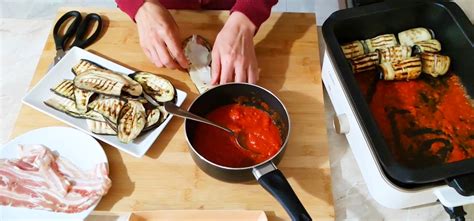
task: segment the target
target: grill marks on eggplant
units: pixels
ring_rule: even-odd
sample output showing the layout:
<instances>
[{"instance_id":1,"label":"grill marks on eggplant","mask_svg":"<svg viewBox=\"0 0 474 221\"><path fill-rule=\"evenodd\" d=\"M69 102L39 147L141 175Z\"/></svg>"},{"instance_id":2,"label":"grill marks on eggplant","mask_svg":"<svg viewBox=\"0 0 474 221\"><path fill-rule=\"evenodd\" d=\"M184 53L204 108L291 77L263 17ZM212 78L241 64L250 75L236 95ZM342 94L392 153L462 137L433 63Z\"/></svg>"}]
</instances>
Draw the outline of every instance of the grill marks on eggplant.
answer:
<instances>
[{"instance_id":1,"label":"grill marks on eggplant","mask_svg":"<svg viewBox=\"0 0 474 221\"><path fill-rule=\"evenodd\" d=\"M442 55L438 54L428 53L422 53L421 55L423 72L432 76L435 77L446 74L448 72L450 64L450 58L447 56Z\"/></svg>"},{"instance_id":2,"label":"grill marks on eggplant","mask_svg":"<svg viewBox=\"0 0 474 221\"><path fill-rule=\"evenodd\" d=\"M418 78L421 73L422 69L421 59L418 57L414 57L395 62L388 62L384 63L379 66L384 80L409 80Z\"/></svg>"},{"instance_id":3,"label":"grill marks on eggplant","mask_svg":"<svg viewBox=\"0 0 474 221\"><path fill-rule=\"evenodd\" d=\"M143 88L144 92L152 98L157 102L168 102L174 99L176 94L174 86L166 79L151 73L145 72L137 72L129 76L139 83L140 83Z\"/></svg>"},{"instance_id":4,"label":"grill marks on eggplant","mask_svg":"<svg viewBox=\"0 0 474 221\"><path fill-rule=\"evenodd\" d=\"M74 92L75 102L77 110L81 113L83 113L87 112L87 106L89 102L89 99L93 96L94 92L90 91L86 91L78 88L74 88Z\"/></svg>"},{"instance_id":5,"label":"grill marks on eggplant","mask_svg":"<svg viewBox=\"0 0 474 221\"><path fill-rule=\"evenodd\" d=\"M351 59L358 56L364 55L366 52L366 47L362 41L355 41L348 43L341 46L341 48L344 54L347 59Z\"/></svg>"},{"instance_id":6,"label":"grill marks on eggplant","mask_svg":"<svg viewBox=\"0 0 474 221\"><path fill-rule=\"evenodd\" d=\"M401 45L412 46L417 42L428 40L433 38L434 36L433 31L429 29L420 27L416 28L414 28L407 30L398 33L398 37Z\"/></svg>"},{"instance_id":7,"label":"grill marks on eggplant","mask_svg":"<svg viewBox=\"0 0 474 221\"><path fill-rule=\"evenodd\" d=\"M52 108L67 114L73 117L78 118L84 118L93 120L98 121L104 121L104 119L102 115L98 113L93 111L89 111L84 113L81 113L76 107L76 105L74 101L66 98L60 97L53 97L43 102L48 106Z\"/></svg>"},{"instance_id":8,"label":"grill marks on eggplant","mask_svg":"<svg viewBox=\"0 0 474 221\"><path fill-rule=\"evenodd\" d=\"M351 64L353 72L355 73L359 73L372 70L375 70L377 64L379 63L380 57L378 52L373 52L357 57L351 60Z\"/></svg>"},{"instance_id":9,"label":"grill marks on eggplant","mask_svg":"<svg viewBox=\"0 0 474 221\"><path fill-rule=\"evenodd\" d=\"M139 83L128 76L126 75L121 75L127 82L128 83L124 85L123 90L133 96L138 96L142 95L143 89L140 83Z\"/></svg>"},{"instance_id":10,"label":"grill marks on eggplant","mask_svg":"<svg viewBox=\"0 0 474 221\"><path fill-rule=\"evenodd\" d=\"M81 118L85 119L89 130L93 133L103 135L116 135L121 142L126 143L130 143L138 136L149 130L156 128L164 122L168 115L161 104L164 102L175 102L176 96L176 90L172 84L167 80L163 78L147 72L137 72L130 77L119 73L108 70L101 66L93 62L83 59L72 68L72 72L76 75L73 80L66 79L58 83L51 91L58 95L44 101L46 105L76 118ZM143 85L145 85L150 98L146 100ZM138 76L139 81L131 78ZM150 103L149 99L155 101Z\"/></svg>"},{"instance_id":11,"label":"grill marks on eggplant","mask_svg":"<svg viewBox=\"0 0 474 221\"><path fill-rule=\"evenodd\" d=\"M373 52L377 50L377 49L381 49L391 47L398 45L398 42L394 34L383 34L385 35L380 35L370 39L365 40L366 45L369 52Z\"/></svg>"},{"instance_id":12,"label":"grill marks on eggplant","mask_svg":"<svg viewBox=\"0 0 474 221\"><path fill-rule=\"evenodd\" d=\"M72 80L68 80L66 79L62 81L57 85L53 88L51 88L51 92L52 91L56 94L63 97L74 100L74 84Z\"/></svg>"},{"instance_id":13,"label":"grill marks on eggplant","mask_svg":"<svg viewBox=\"0 0 474 221\"><path fill-rule=\"evenodd\" d=\"M413 47L414 49L414 53L417 54L425 52L426 53L437 53L441 51L441 45L439 41L435 39L429 39L431 40L427 40L418 42L417 41Z\"/></svg>"},{"instance_id":14,"label":"grill marks on eggplant","mask_svg":"<svg viewBox=\"0 0 474 221\"><path fill-rule=\"evenodd\" d=\"M399 45L401 46L395 46L387 48L379 49L378 50L380 54L380 63L391 62L393 62L403 60L409 58L412 54L412 49L407 46L403 46Z\"/></svg>"},{"instance_id":15,"label":"grill marks on eggplant","mask_svg":"<svg viewBox=\"0 0 474 221\"><path fill-rule=\"evenodd\" d=\"M90 102L89 108L101 114L110 121L114 124L117 124L117 120L120 112L123 107L126 103L128 101L114 97L112 97L101 95L101 96L91 103Z\"/></svg>"},{"instance_id":16,"label":"grill marks on eggplant","mask_svg":"<svg viewBox=\"0 0 474 221\"><path fill-rule=\"evenodd\" d=\"M74 78L74 86L81 89L96 92L102 94L110 95L115 96L120 96L123 87L127 84L127 80L121 76L122 75L111 71L96 69L90 69L80 74Z\"/></svg>"},{"instance_id":17,"label":"grill marks on eggplant","mask_svg":"<svg viewBox=\"0 0 474 221\"><path fill-rule=\"evenodd\" d=\"M129 143L134 139L141 133L145 126L146 122L146 116L145 109L142 103L135 101L131 100L124 106L120 112L117 128L118 137L119 141L125 143Z\"/></svg>"},{"instance_id":18,"label":"grill marks on eggplant","mask_svg":"<svg viewBox=\"0 0 474 221\"><path fill-rule=\"evenodd\" d=\"M111 127L110 127L108 123L100 121L90 120L86 120L87 126L88 124L88 129L93 133L103 135L115 135L117 134L115 130Z\"/></svg>"},{"instance_id":19,"label":"grill marks on eggplant","mask_svg":"<svg viewBox=\"0 0 474 221\"><path fill-rule=\"evenodd\" d=\"M150 109L146 110L146 122L145 127L143 130L143 131L147 131L156 127L160 125L161 123L160 121L161 117L161 113L159 109L157 108L153 109Z\"/></svg>"},{"instance_id":20,"label":"grill marks on eggplant","mask_svg":"<svg viewBox=\"0 0 474 221\"><path fill-rule=\"evenodd\" d=\"M378 68L378 73L380 78L386 80L412 80L418 78L423 73L436 77L446 74L449 70L450 64L450 57L435 53L441 52L441 45L439 41L433 38L435 33L430 29L420 27L403 31L398 34L399 45L395 34L384 34L365 40L357 40L342 45L341 48L346 58L349 59L352 70L355 74L371 71Z\"/></svg>"},{"instance_id":21,"label":"grill marks on eggplant","mask_svg":"<svg viewBox=\"0 0 474 221\"><path fill-rule=\"evenodd\" d=\"M74 66L73 66L71 70L75 75L79 75L83 73L88 70L93 69L101 69L105 70L107 69L100 65L99 65L94 62L84 59L80 59L80 62Z\"/></svg>"}]
</instances>

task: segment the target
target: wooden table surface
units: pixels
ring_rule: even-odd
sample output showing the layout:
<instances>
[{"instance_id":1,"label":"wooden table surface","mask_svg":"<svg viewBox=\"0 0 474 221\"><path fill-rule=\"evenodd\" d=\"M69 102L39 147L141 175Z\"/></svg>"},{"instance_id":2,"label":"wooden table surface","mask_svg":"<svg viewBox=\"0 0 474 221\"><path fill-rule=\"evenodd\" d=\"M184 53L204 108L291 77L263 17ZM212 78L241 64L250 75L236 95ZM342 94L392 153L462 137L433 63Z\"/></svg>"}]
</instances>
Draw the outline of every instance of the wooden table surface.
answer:
<instances>
[{"instance_id":1,"label":"wooden table surface","mask_svg":"<svg viewBox=\"0 0 474 221\"><path fill-rule=\"evenodd\" d=\"M289 111L292 122L292 132L285 155L278 167L285 174L293 188L313 218L317 220L334 220L334 215L327 141L324 116L324 107L317 30L314 14L292 13L274 13L261 27L254 39L260 72L260 79L258 84L274 92L283 102ZM110 165L110 174L113 184L109 192L101 201L96 209L112 211L129 211L183 209L233 209L264 210L271 220L288 220L289 218L284 210L274 198L255 182L236 184L219 181L202 172L194 163L188 151L184 135L183 119L174 118L143 158L136 158L106 144L101 143L107 154ZM96 12L105 19L104 33L96 43L86 49L90 51L132 69L148 71L166 75L176 87L187 92L188 96L183 105L186 109L198 94L187 73L174 70L156 68L145 56L140 48L136 26L126 15L117 9L85 8L61 8L58 13L58 17L69 10L74 9L84 12ZM228 16L228 11L171 11L180 28L182 39L193 34L200 34L212 42ZM16 136L36 128L65 124L31 108L23 105L19 114L12 137ZM54 42L50 34L30 86L34 86L45 74L55 54Z\"/></svg>"}]
</instances>

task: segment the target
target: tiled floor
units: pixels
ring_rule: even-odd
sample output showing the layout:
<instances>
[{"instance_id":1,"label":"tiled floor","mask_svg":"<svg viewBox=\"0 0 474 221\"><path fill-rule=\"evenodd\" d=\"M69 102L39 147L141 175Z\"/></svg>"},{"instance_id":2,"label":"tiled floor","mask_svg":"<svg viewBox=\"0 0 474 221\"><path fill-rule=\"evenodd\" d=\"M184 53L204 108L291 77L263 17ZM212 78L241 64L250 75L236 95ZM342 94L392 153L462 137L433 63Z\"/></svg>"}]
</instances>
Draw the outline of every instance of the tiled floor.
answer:
<instances>
[{"instance_id":1,"label":"tiled floor","mask_svg":"<svg viewBox=\"0 0 474 221\"><path fill-rule=\"evenodd\" d=\"M51 28L57 8L61 6L86 6L115 7L115 3L111 0L94 1L90 0L60 0L26 1L0 0L0 118L0 144L6 142L19 109L21 97L25 94L44 44L47 35ZM337 134L328 126L328 139L330 147L330 155L335 207L337 220L449 220L440 205L436 205L406 210L395 210L382 207L371 198L352 154L344 137ZM312 11L316 9L318 24L322 24L325 17L338 8L345 1L337 0L280 0L273 11ZM473 19L474 7L474 0L458 0ZM334 111L326 94L325 96L327 125L330 125ZM469 206L466 209L470 215L467 219L474 220L474 206ZM324 47L322 35L320 37L320 48Z\"/></svg>"}]
</instances>

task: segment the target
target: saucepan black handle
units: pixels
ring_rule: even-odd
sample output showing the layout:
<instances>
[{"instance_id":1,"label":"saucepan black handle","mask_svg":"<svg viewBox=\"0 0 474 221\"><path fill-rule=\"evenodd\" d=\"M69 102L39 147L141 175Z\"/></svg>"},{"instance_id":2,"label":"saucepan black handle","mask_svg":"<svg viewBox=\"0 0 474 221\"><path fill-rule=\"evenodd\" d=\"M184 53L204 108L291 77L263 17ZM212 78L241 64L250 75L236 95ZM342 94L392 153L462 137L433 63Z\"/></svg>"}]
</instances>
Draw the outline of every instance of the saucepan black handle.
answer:
<instances>
[{"instance_id":1,"label":"saucepan black handle","mask_svg":"<svg viewBox=\"0 0 474 221\"><path fill-rule=\"evenodd\" d=\"M275 167L272 162L267 165L264 165L259 168L254 168L253 172L255 176L260 184L265 189L279 201L293 221L308 221L312 220L310 216L300 201L285 177L282 172Z\"/></svg>"}]
</instances>

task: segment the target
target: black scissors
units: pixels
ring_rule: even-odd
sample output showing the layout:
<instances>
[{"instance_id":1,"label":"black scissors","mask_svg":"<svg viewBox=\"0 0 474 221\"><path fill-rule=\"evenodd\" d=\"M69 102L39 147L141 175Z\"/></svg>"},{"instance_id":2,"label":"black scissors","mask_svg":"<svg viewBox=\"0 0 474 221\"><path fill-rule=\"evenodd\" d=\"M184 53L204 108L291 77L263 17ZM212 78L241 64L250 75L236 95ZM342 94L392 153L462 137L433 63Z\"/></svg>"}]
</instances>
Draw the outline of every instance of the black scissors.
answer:
<instances>
[{"instance_id":1,"label":"black scissors","mask_svg":"<svg viewBox=\"0 0 474 221\"><path fill-rule=\"evenodd\" d=\"M56 47L57 52L54 61L55 65L65 54L68 49L66 49L66 45L73 37L74 40L69 48L75 47L84 48L90 45L97 39L100 34L102 27L102 19L98 14L94 13L87 14L83 20L81 13L77 11L70 11L61 16L60 18L56 23L53 30L53 35ZM66 23L71 17L73 20L71 24L67 29L64 35L60 35L59 31L62 25ZM89 37L85 39L89 26L94 26L94 21L98 22L97 23L97 27L93 34Z\"/></svg>"}]
</instances>

